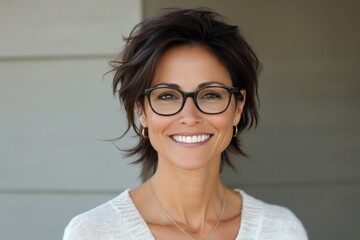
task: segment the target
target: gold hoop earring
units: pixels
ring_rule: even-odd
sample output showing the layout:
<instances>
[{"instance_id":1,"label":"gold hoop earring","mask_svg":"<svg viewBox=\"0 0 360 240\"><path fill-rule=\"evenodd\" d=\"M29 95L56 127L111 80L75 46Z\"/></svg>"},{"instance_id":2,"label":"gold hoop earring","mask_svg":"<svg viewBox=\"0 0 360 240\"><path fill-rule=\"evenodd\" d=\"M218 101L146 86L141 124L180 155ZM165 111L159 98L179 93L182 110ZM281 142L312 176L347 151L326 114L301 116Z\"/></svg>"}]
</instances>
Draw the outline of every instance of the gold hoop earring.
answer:
<instances>
[{"instance_id":1,"label":"gold hoop earring","mask_svg":"<svg viewBox=\"0 0 360 240\"><path fill-rule=\"evenodd\" d=\"M141 133L142 137L146 139L149 138L148 133L148 128L147 127L143 127Z\"/></svg>"},{"instance_id":2,"label":"gold hoop earring","mask_svg":"<svg viewBox=\"0 0 360 240\"><path fill-rule=\"evenodd\" d=\"M233 137L237 137L238 132L238 128L237 125L234 125L233 128Z\"/></svg>"}]
</instances>

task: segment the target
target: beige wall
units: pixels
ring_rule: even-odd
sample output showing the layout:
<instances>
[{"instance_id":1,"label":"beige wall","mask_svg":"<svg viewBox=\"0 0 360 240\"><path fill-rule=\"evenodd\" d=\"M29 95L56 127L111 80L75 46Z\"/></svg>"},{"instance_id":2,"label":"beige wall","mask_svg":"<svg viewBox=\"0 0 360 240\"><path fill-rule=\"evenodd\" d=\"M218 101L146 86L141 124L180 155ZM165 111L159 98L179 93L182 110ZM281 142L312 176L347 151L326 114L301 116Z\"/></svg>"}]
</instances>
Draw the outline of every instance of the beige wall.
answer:
<instances>
[{"instance_id":1,"label":"beige wall","mask_svg":"<svg viewBox=\"0 0 360 240\"><path fill-rule=\"evenodd\" d=\"M72 217L111 198L124 189L140 184L138 167L128 166L129 160L123 159L120 152L110 143L102 140L120 136L125 126L117 99L111 96L111 79L110 74L103 79L103 74L109 70L108 64L120 51L122 44L122 34L127 34L141 18L141 0L70 1L13 0L0 2L0 170L0 239L11 239L16 240L31 239L38 240L61 239L65 227ZM131 142L131 137L120 143Z\"/></svg>"},{"instance_id":2,"label":"beige wall","mask_svg":"<svg viewBox=\"0 0 360 240\"><path fill-rule=\"evenodd\" d=\"M236 175L231 171L225 171L223 177L227 183L234 187L239 187L256 196L267 201L287 206L293 210L305 224L311 239L360 239L360 206L360 159L359 155L360 135L360 2L347 0L343 1L327 1L323 0L311 1L267 1L253 0L243 1L217 0L187 1L145 0L143 7L144 17L153 16L163 7L210 7L228 17L229 21L240 26L242 31L256 51L264 66L260 80L261 118L259 128L243 136L244 146L251 157L247 159L234 157L238 170Z\"/></svg>"}]
</instances>

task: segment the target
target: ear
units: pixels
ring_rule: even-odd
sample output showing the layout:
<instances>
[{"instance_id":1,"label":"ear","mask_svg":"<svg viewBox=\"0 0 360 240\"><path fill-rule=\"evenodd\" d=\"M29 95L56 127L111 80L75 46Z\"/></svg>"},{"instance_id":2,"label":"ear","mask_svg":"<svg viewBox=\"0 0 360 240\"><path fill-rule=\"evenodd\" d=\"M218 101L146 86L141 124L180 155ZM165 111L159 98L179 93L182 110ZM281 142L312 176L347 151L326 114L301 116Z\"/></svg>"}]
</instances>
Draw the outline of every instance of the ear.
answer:
<instances>
[{"instance_id":1,"label":"ear","mask_svg":"<svg viewBox=\"0 0 360 240\"><path fill-rule=\"evenodd\" d=\"M148 127L148 124L146 115L145 110L141 104L139 103L137 103L135 107L135 110L142 126L144 127Z\"/></svg>"},{"instance_id":2,"label":"ear","mask_svg":"<svg viewBox=\"0 0 360 240\"><path fill-rule=\"evenodd\" d=\"M233 125L237 125L239 122L241 118L241 116L246 99L246 91L247 90L243 89L239 91L242 96L242 100L238 99L237 100L237 105L235 110L234 117Z\"/></svg>"}]
</instances>

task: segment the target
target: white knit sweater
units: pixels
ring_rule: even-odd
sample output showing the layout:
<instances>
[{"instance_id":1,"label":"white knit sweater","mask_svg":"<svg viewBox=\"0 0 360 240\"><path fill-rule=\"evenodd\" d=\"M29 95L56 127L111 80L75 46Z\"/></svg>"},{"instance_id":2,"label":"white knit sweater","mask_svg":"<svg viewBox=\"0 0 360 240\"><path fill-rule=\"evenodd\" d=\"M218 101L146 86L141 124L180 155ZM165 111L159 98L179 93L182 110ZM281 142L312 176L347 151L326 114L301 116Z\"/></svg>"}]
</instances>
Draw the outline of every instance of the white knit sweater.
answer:
<instances>
[{"instance_id":1,"label":"white knit sweater","mask_svg":"<svg viewBox=\"0 0 360 240\"><path fill-rule=\"evenodd\" d=\"M68 226L66 227L63 240L153 240L155 239L146 223L138 211L133 203L128 190L126 190L117 197L89 211L79 215L72 219ZM244 191L236 190L242 195L243 201L241 223L238 234L235 240L308 240L307 235L302 224L291 211L286 208L274 205L267 204L248 195Z\"/></svg>"}]
</instances>

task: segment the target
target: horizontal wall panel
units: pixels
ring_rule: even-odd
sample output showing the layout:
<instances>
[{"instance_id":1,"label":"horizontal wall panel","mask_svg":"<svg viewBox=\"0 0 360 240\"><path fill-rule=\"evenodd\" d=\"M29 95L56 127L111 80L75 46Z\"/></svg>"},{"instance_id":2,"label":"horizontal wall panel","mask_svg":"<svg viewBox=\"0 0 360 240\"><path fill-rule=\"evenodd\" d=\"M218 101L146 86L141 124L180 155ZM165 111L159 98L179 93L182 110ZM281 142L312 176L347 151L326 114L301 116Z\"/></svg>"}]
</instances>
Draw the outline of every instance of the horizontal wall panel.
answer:
<instances>
[{"instance_id":1,"label":"horizontal wall panel","mask_svg":"<svg viewBox=\"0 0 360 240\"><path fill-rule=\"evenodd\" d=\"M7 57L40 56L67 55L93 55L116 54L119 52L122 45L122 35L127 35L135 24L141 19L141 0L125 0L85 1L87 0L73 1L68 0L62 1L51 0L45 2L41 0L34 0L30 1L22 0L13 0L11 1L2 1L0 9L0 58Z\"/></svg>"},{"instance_id":2,"label":"horizontal wall panel","mask_svg":"<svg viewBox=\"0 0 360 240\"><path fill-rule=\"evenodd\" d=\"M1 63L0 68L0 117L1 121L0 130L0 189L111 189L126 188L138 184L139 167L129 165L132 159L126 159L116 146L120 144L122 148L130 147L136 139L130 136L113 143L105 140L119 137L127 127L117 97L112 97L111 86L111 74L102 77L108 70L108 59L93 60L78 60L19 62Z\"/></svg>"},{"instance_id":3,"label":"horizontal wall panel","mask_svg":"<svg viewBox=\"0 0 360 240\"><path fill-rule=\"evenodd\" d=\"M67 225L74 216L90 209L111 199L117 195L113 194L97 195L88 194L82 195L63 195L55 194L51 195L45 194L0 194L0 210L1 214L0 223L0 228L1 236L6 236L6 239L34 239L39 240L62 239L64 230Z\"/></svg>"}]
</instances>

